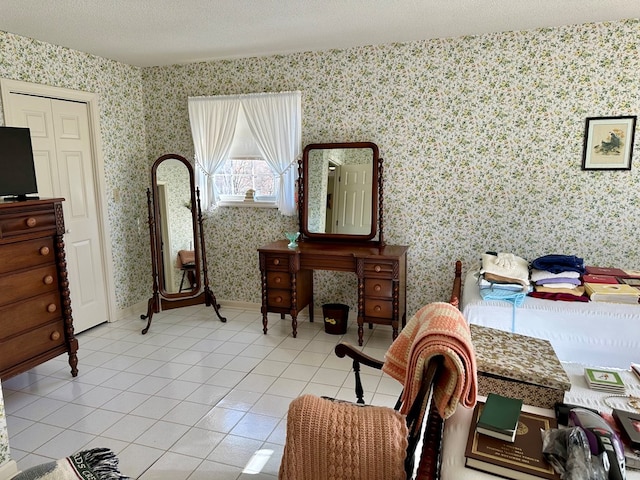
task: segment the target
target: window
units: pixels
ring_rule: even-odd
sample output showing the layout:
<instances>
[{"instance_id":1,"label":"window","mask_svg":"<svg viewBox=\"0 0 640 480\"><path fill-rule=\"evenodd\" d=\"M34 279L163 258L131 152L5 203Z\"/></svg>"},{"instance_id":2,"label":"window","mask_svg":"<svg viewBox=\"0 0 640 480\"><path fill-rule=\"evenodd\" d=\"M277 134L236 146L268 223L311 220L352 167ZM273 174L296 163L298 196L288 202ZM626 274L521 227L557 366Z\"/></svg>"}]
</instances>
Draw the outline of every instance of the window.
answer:
<instances>
[{"instance_id":1,"label":"window","mask_svg":"<svg viewBox=\"0 0 640 480\"><path fill-rule=\"evenodd\" d=\"M274 204L283 215L292 216L296 214L295 183L297 176L296 163L301 151L301 92L266 93L205 97L188 97L189 116L194 144L197 183L201 189L201 194L205 208L214 207L222 199L218 186L226 188L230 195L240 195L245 186L257 187L246 190L257 190L259 196L266 194L261 190L267 185L272 185L271 192L275 197ZM258 153L233 153L231 147L244 146L244 141L235 135L240 116L244 116L254 143L259 146ZM271 180L264 174L260 161L256 158L261 158L268 166L275 178ZM255 205L268 202L251 202Z\"/></svg>"},{"instance_id":2,"label":"window","mask_svg":"<svg viewBox=\"0 0 640 480\"><path fill-rule=\"evenodd\" d=\"M249 190L253 190L255 201L275 203L275 197L277 177L273 173L267 162L263 159L244 159L228 158L222 167L214 176L214 180L216 188L219 193L221 201L224 203L235 201L244 201L246 195Z\"/></svg>"},{"instance_id":3,"label":"window","mask_svg":"<svg viewBox=\"0 0 640 480\"><path fill-rule=\"evenodd\" d=\"M234 136L228 157L214 175L215 188L219 195L221 205L229 204L235 202L244 202L249 189L253 191L253 201L262 203L268 202L271 206L275 206L278 178L263 157L248 125L244 111L239 109Z\"/></svg>"}]
</instances>

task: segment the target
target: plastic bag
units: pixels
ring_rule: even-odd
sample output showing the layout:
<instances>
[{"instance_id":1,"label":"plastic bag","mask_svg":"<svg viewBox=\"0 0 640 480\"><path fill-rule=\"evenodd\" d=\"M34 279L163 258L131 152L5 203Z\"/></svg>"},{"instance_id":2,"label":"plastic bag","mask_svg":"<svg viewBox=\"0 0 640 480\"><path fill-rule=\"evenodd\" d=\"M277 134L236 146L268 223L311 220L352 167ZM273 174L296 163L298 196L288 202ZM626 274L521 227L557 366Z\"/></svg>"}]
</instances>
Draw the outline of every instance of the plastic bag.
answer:
<instances>
[{"instance_id":1,"label":"plastic bag","mask_svg":"<svg viewBox=\"0 0 640 480\"><path fill-rule=\"evenodd\" d=\"M570 428L542 430L543 442L543 454L547 460L560 475L563 480L608 480L608 469L603 461L602 456L592 456L587 438L583 429L579 427Z\"/></svg>"}]
</instances>

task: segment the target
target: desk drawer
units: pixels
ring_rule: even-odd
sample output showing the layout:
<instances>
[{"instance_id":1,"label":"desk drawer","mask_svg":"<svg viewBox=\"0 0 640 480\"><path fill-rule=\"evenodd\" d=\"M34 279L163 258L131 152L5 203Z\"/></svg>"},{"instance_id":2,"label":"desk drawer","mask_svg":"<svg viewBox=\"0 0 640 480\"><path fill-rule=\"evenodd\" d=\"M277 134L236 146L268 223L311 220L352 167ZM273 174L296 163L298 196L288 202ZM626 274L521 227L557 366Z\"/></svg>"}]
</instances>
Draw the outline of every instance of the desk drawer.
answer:
<instances>
[{"instance_id":1,"label":"desk drawer","mask_svg":"<svg viewBox=\"0 0 640 480\"><path fill-rule=\"evenodd\" d=\"M39 208L36 210L7 214L0 218L0 238L8 238L38 232L46 232L52 234L56 233L56 215L52 204L49 208Z\"/></svg>"},{"instance_id":2,"label":"desk drawer","mask_svg":"<svg viewBox=\"0 0 640 480\"><path fill-rule=\"evenodd\" d=\"M0 274L9 272L20 269L24 269L35 266L55 262L54 248L52 236L39 239L31 240L15 243L11 243L0 246Z\"/></svg>"},{"instance_id":3,"label":"desk drawer","mask_svg":"<svg viewBox=\"0 0 640 480\"><path fill-rule=\"evenodd\" d=\"M283 254L266 254L265 259L265 267L267 271L289 271L289 267L290 261L289 255Z\"/></svg>"},{"instance_id":4,"label":"desk drawer","mask_svg":"<svg viewBox=\"0 0 640 480\"><path fill-rule=\"evenodd\" d=\"M17 336L12 337L8 339L0 341L0 351L2 351L0 358L0 371L3 371L20 363L28 360L36 356L55 348L63 346L65 342L64 327L63 321L60 320L47 324Z\"/></svg>"},{"instance_id":5,"label":"desk drawer","mask_svg":"<svg viewBox=\"0 0 640 480\"><path fill-rule=\"evenodd\" d=\"M284 308L291 308L291 294L290 290L278 289L270 289L267 294L267 304L269 307Z\"/></svg>"},{"instance_id":6,"label":"desk drawer","mask_svg":"<svg viewBox=\"0 0 640 480\"><path fill-rule=\"evenodd\" d=\"M47 265L41 267L9 274L0 275L0 305L5 305L26 298L58 290L58 281L56 267L55 265Z\"/></svg>"},{"instance_id":7,"label":"desk drawer","mask_svg":"<svg viewBox=\"0 0 640 480\"><path fill-rule=\"evenodd\" d=\"M393 290L393 280L377 279L365 279L365 296L372 296L388 298L392 298Z\"/></svg>"},{"instance_id":8,"label":"desk drawer","mask_svg":"<svg viewBox=\"0 0 640 480\"><path fill-rule=\"evenodd\" d=\"M375 317L379 318L383 318L391 320L392 316L393 309L391 300L379 300L375 299L365 298L364 303L364 310L365 316Z\"/></svg>"},{"instance_id":9,"label":"desk drawer","mask_svg":"<svg viewBox=\"0 0 640 480\"><path fill-rule=\"evenodd\" d=\"M28 302L17 302L0 308L0 317L2 321L0 324L0 341L43 324L50 323L61 316L60 299L59 294L56 290L34 298L30 298Z\"/></svg>"},{"instance_id":10,"label":"desk drawer","mask_svg":"<svg viewBox=\"0 0 640 480\"><path fill-rule=\"evenodd\" d=\"M291 275L288 273L277 271L267 271L267 287L271 289L274 288L282 289L283 288L290 288L291 282Z\"/></svg>"},{"instance_id":11,"label":"desk drawer","mask_svg":"<svg viewBox=\"0 0 640 480\"><path fill-rule=\"evenodd\" d=\"M397 275L398 267L398 263L392 260L384 261L372 261L368 260L364 262L364 272L365 278L373 277L384 278L389 278L393 279Z\"/></svg>"}]
</instances>

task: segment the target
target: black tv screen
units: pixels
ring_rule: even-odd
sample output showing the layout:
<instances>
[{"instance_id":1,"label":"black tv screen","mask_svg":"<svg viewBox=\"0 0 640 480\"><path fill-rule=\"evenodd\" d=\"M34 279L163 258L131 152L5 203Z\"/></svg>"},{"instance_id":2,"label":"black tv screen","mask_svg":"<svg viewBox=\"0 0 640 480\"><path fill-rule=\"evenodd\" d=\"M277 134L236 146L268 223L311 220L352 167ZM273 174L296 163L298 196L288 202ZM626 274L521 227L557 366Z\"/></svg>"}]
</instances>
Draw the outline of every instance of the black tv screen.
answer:
<instances>
[{"instance_id":1,"label":"black tv screen","mask_svg":"<svg viewBox=\"0 0 640 480\"><path fill-rule=\"evenodd\" d=\"M37 193L37 184L32 146L29 128L11 127L2 126L0 130L0 197L14 197L18 200L26 199L28 195Z\"/></svg>"}]
</instances>

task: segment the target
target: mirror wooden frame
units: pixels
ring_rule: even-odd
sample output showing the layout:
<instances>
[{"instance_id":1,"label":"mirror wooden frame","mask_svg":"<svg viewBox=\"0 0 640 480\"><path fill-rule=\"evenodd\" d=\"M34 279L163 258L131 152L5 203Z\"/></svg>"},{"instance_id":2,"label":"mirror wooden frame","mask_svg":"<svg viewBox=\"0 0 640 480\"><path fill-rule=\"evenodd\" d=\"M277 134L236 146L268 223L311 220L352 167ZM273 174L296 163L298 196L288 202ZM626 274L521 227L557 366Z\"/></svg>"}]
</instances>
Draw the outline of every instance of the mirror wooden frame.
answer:
<instances>
[{"instance_id":1,"label":"mirror wooden frame","mask_svg":"<svg viewBox=\"0 0 640 480\"><path fill-rule=\"evenodd\" d=\"M376 144L371 142L349 142L343 143L309 144L304 148L302 157L299 161L298 200L299 226L303 240L322 241L355 242L371 242L384 246L383 229L383 160L379 155L379 150ZM340 234L315 232L309 231L309 207L308 203L309 181L309 154L315 150L327 150L330 149L372 149L372 180L371 231L367 234Z\"/></svg>"},{"instance_id":2,"label":"mirror wooden frame","mask_svg":"<svg viewBox=\"0 0 640 480\"><path fill-rule=\"evenodd\" d=\"M201 277L199 240L198 236L195 187L193 166L185 158L174 155L163 155L156 160L152 166L151 175L151 179L153 191L153 204L156 232L156 242L155 249L157 261L158 286L160 294L165 298L172 299L188 298L199 292L201 288ZM195 258L195 273L194 271L195 284L187 291L175 293L165 285L165 281L169 278L167 265L163 253L163 226L170 230L170 226L163 222L163 217L161 213L159 186L161 182L159 178L158 171L160 166L171 160L179 162L186 167L189 177L189 201L192 227L191 228Z\"/></svg>"},{"instance_id":3,"label":"mirror wooden frame","mask_svg":"<svg viewBox=\"0 0 640 480\"><path fill-rule=\"evenodd\" d=\"M154 313L165 310L204 303L213 307L220 321L226 322L226 318L221 316L219 311L220 307L209 285L203 224L199 191L195 186L193 166L185 157L175 154L167 154L159 157L153 164L151 170L151 176L152 188L147 189L148 220L150 239L153 286L153 293L148 302L146 315L141 315L140 319L147 319L147 326L142 330L142 334L146 334L149 330ZM176 160L185 165L189 173L191 214L192 219L195 263L195 286L188 291L175 293L169 292L164 284L165 272L164 262L161 254L162 246L160 204L158 190L158 177L157 170L162 163L169 160Z\"/></svg>"}]
</instances>

